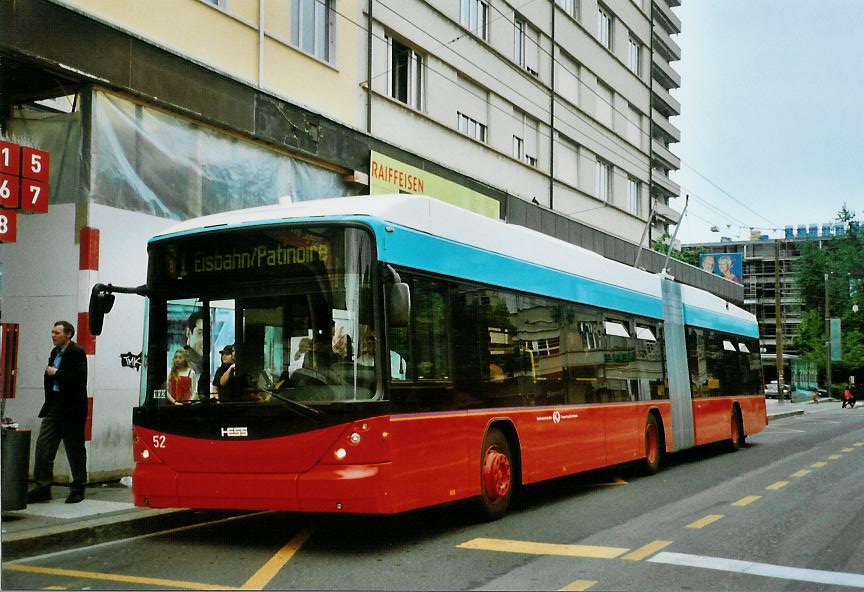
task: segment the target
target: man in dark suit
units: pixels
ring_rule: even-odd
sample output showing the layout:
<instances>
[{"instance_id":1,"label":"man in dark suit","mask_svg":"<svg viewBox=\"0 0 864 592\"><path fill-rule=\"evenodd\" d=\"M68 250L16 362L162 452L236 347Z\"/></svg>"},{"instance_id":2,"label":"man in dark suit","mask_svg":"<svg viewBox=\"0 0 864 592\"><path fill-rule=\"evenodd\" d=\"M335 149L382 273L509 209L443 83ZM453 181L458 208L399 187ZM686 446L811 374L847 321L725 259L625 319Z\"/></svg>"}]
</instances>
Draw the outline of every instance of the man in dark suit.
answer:
<instances>
[{"instance_id":1,"label":"man in dark suit","mask_svg":"<svg viewBox=\"0 0 864 592\"><path fill-rule=\"evenodd\" d=\"M51 334L54 347L50 354L44 377L45 402L39 414L42 421L36 445L34 473L36 488L28 493L28 503L50 501L54 460L61 440L63 441L72 474L72 481L66 503L77 503L83 500L87 475L86 468L85 427L87 412L87 364L86 355L82 347L72 341L75 329L68 321L58 321L53 326Z\"/></svg>"}]
</instances>

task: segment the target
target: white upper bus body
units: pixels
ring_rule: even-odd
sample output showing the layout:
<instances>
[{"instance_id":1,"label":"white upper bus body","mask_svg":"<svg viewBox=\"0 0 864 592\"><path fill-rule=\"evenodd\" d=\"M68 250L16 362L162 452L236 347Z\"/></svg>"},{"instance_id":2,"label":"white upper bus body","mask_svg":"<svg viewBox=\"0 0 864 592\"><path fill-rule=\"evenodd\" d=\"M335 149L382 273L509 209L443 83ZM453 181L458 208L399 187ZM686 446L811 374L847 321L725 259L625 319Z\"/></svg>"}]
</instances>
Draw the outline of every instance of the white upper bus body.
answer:
<instances>
[{"instance_id":1,"label":"white upper bus body","mask_svg":"<svg viewBox=\"0 0 864 592\"><path fill-rule=\"evenodd\" d=\"M156 241L173 236L231 228L250 227L277 222L342 220L353 218L376 219L384 224L387 232L397 227L444 240L441 244L454 243L487 253L494 253L514 262L521 262L588 281L587 286L602 286L661 302L663 276L646 272L606 258L594 252L531 229L480 215L428 196L401 194L345 197L290 203L232 211L188 220L170 228L152 240ZM681 285L681 297L685 310L699 311L686 317L726 320L720 325L734 327L730 332L758 336L757 323L754 315L710 293L690 286ZM684 321L696 325L706 323Z\"/></svg>"}]
</instances>

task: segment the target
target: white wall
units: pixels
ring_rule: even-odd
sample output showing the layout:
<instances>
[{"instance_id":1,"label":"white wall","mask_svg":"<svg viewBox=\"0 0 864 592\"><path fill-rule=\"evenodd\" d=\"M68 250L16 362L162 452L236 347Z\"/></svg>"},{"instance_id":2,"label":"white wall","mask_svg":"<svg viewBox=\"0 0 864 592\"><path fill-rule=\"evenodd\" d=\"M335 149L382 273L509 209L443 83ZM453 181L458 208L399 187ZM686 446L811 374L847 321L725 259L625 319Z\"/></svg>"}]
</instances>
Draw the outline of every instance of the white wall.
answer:
<instances>
[{"instance_id":1,"label":"white wall","mask_svg":"<svg viewBox=\"0 0 864 592\"><path fill-rule=\"evenodd\" d=\"M79 247L76 235L76 206L71 204L52 204L47 214L19 216L18 242L0 246L0 262L3 266L2 303L2 321L20 324L17 397L7 401L6 415L14 419L22 429L32 430L30 467L39 426L38 413L44 401L43 374L52 345L50 335L52 324L58 320L67 320L77 327L77 312L86 310L86 300L79 295ZM132 468L131 443L131 409L138 402L139 372L120 366L120 353L139 353L142 348L144 301L141 297L119 295L113 311L107 316L103 336L97 338L95 356L88 356L88 394L94 398L92 440L87 443L89 475L91 482L127 474ZM120 285L140 285L146 280L146 242L149 237L174 222L146 215L90 204L89 226L100 229L100 272L91 275L104 283ZM55 479L68 482L69 470L62 447L55 464ZM82 207L79 216L84 217Z\"/></svg>"}]
</instances>

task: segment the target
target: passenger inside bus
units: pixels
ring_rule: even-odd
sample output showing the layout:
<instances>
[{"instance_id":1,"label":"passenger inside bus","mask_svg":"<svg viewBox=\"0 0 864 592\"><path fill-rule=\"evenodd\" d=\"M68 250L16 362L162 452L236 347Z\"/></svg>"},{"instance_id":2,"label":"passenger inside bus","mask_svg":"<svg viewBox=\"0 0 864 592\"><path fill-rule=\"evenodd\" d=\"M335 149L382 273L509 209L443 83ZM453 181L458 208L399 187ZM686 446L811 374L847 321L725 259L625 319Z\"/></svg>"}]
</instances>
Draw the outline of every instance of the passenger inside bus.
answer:
<instances>
[{"instance_id":1,"label":"passenger inside bus","mask_svg":"<svg viewBox=\"0 0 864 592\"><path fill-rule=\"evenodd\" d=\"M237 374L234 345L227 345L220 351L221 359L221 366L214 372L213 386L215 386L218 398L221 402L232 402L242 400L244 394L243 378Z\"/></svg>"},{"instance_id":2,"label":"passenger inside bus","mask_svg":"<svg viewBox=\"0 0 864 592\"><path fill-rule=\"evenodd\" d=\"M178 405L198 398L197 393L193 394L193 385L197 383L195 370L190 366L187 352L183 349L179 349L174 352L171 370L167 382L167 398L170 403Z\"/></svg>"}]
</instances>

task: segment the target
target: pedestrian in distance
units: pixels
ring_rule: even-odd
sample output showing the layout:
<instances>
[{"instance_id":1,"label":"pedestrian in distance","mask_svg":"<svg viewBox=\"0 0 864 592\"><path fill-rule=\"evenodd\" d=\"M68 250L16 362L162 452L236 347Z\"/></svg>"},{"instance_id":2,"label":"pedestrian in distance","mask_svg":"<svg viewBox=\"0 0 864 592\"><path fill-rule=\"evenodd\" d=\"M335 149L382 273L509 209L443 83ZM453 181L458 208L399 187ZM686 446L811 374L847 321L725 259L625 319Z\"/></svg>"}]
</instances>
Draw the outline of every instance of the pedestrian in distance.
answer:
<instances>
[{"instance_id":1,"label":"pedestrian in distance","mask_svg":"<svg viewBox=\"0 0 864 592\"><path fill-rule=\"evenodd\" d=\"M72 340L76 329L67 321L57 321L52 328L51 334L53 345L44 374L44 385L45 401L39 413L41 424L36 446L33 475L36 487L26 496L28 503L45 502L50 501L54 461L59 445L62 439L72 474L72 480L66 503L77 503L83 500L87 480L86 465L85 428L88 409L86 389L87 385L87 360L83 348Z\"/></svg>"},{"instance_id":2,"label":"pedestrian in distance","mask_svg":"<svg viewBox=\"0 0 864 592\"><path fill-rule=\"evenodd\" d=\"M854 408L856 401L856 399L852 390L851 385L847 385L847 386L843 393L843 399L842 408L850 407L848 408Z\"/></svg>"}]
</instances>

